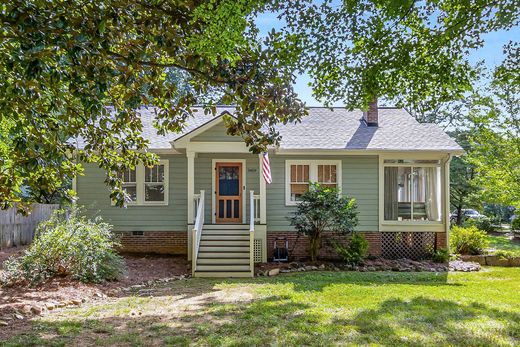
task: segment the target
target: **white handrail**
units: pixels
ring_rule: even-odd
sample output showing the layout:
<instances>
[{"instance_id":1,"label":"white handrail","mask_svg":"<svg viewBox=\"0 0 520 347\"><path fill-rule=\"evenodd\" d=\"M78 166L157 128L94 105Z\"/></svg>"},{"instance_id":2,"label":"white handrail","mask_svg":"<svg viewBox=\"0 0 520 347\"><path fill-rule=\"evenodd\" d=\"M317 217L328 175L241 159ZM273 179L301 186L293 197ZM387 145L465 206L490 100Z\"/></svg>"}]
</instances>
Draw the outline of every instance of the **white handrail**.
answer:
<instances>
[{"instance_id":1,"label":"white handrail","mask_svg":"<svg viewBox=\"0 0 520 347\"><path fill-rule=\"evenodd\" d=\"M255 223L260 223L261 218L260 217L260 195L253 195L254 197L254 206L255 204L254 219Z\"/></svg>"},{"instance_id":2,"label":"white handrail","mask_svg":"<svg viewBox=\"0 0 520 347\"><path fill-rule=\"evenodd\" d=\"M250 193L250 231L254 231L255 213L255 204L254 191L251 190Z\"/></svg>"},{"instance_id":3,"label":"white handrail","mask_svg":"<svg viewBox=\"0 0 520 347\"><path fill-rule=\"evenodd\" d=\"M199 194L194 198L197 207L194 228L193 226L192 233L192 275L196 271L196 267L199 248L203 225L204 225L204 201L205 191L201 190Z\"/></svg>"},{"instance_id":4,"label":"white handrail","mask_svg":"<svg viewBox=\"0 0 520 347\"><path fill-rule=\"evenodd\" d=\"M255 217L255 198L254 191L250 191L250 228L249 232L250 248L250 265L251 277L254 277L254 239Z\"/></svg>"}]
</instances>

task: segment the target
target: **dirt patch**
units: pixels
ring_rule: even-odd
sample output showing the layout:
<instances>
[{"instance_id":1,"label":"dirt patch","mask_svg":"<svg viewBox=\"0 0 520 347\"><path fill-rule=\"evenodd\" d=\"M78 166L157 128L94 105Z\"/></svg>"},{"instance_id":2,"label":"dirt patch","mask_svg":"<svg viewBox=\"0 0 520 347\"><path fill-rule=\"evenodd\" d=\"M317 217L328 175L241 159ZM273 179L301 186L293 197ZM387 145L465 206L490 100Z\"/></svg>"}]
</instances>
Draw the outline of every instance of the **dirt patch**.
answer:
<instances>
[{"instance_id":1,"label":"dirt patch","mask_svg":"<svg viewBox=\"0 0 520 347\"><path fill-rule=\"evenodd\" d=\"M36 315L44 315L68 306L79 306L85 302L106 300L111 297L116 297L124 295L123 289L136 285L146 284L154 281L177 278L188 274L188 262L185 257L161 255L139 255L123 254L128 271L126 276L119 281L107 282L99 284L86 284L67 278L56 278L36 287L16 287L6 288L0 287L0 340L8 334L12 335L16 331L25 330L29 325L29 320ZM0 251L0 269L2 263L11 256L20 256L25 248L19 247Z\"/></svg>"}]
</instances>

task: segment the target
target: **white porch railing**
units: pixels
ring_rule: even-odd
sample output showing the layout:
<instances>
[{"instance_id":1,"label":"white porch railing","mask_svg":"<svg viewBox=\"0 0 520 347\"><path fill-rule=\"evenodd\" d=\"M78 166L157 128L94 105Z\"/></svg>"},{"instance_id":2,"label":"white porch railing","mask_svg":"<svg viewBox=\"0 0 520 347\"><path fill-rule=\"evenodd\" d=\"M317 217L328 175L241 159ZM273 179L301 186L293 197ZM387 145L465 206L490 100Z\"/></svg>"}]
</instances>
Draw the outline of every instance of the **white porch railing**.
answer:
<instances>
[{"instance_id":1,"label":"white porch railing","mask_svg":"<svg viewBox=\"0 0 520 347\"><path fill-rule=\"evenodd\" d=\"M204 223L204 201L205 191L201 189L200 194L194 195L194 202L196 209L195 223L192 232L192 275L196 271L196 267L199 248L202 231Z\"/></svg>"},{"instance_id":2,"label":"white porch railing","mask_svg":"<svg viewBox=\"0 0 520 347\"><path fill-rule=\"evenodd\" d=\"M255 211L259 210L259 195L257 200L256 197L258 196L254 194L254 191L250 191L250 228L249 232L250 248L250 266L251 276L254 277L254 235L255 221L257 220L256 216L257 216ZM258 201L258 209L257 206L257 202Z\"/></svg>"},{"instance_id":3,"label":"white porch railing","mask_svg":"<svg viewBox=\"0 0 520 347\"><path fill-rule=\"evenodd\" d=\"M253 195L253 199L252 201L254 204L254 222L256 223L260 223L261 218L260 217L260 213L261 199L260 195Z\"/></svg>"}]
</instances>

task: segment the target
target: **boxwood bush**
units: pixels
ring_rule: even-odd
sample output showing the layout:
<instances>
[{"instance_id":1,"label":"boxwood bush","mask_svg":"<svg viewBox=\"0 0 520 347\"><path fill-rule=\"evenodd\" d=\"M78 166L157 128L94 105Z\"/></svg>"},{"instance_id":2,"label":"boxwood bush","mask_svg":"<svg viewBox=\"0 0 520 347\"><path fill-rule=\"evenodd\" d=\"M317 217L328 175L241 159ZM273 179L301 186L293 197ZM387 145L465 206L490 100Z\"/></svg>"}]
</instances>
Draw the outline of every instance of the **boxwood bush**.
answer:
<instances>
[{"instance_id":1,"label":"boxwood bush","mask_svg":"<svg viewBox=\"0 0 520 347\"><path fill-rule=\"evenodd\" d=\"M85 217L80 208L74 206L70 209L63 209L55 211L49 220L43 222L38 225L33 242L20 258L9 258L4 264L4 271L0 281L5 285L23 282L38 283L55 276L69 276L83 282L99 282L105 280L114 280L119 278L125 273L125 266L123 258L118 255L115 250L119 245L112 232L112 226L98 218L93 220Z\"/></svg>"},{"instance_id":2,"label":"boxwood bush","mask_svg":"<svg viewBox=\"0 0 520 347\"><path fill-rule=\"evenodd\" d=\"M488 247L489 243L486 232L479 230L476 226L464 227L454 226L450 232L450 242L451 252L466 255L476 255L483 254L485 249Z\"/></svg>"}]
</instances>

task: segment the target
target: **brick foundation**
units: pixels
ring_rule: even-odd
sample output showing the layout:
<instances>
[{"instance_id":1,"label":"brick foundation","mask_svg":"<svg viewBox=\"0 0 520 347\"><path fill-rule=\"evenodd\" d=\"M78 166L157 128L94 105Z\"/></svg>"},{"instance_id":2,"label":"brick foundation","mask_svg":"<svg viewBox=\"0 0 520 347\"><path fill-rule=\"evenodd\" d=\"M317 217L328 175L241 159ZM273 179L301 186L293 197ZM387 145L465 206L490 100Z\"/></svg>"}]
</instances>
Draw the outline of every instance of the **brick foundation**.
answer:
<instances>
[{"instance_id":1,"label":"brick foundation","mask_svg":"<svg viewBox=\"0 0 520 347\"><path fill-rule=\"evenodd\" d=\"M440 232L436 233L436 248L439 249L447 249L448 247L447 241L446 232Z\"/></svg>"},{"instance_id":2,"label":"brick foundation","mask_svg":"<svg viewBox=\"0 0 520 347\"><path fill-rule=\"evenodd\" d=\"M304 259L309 257L309 241L307 237L303 235L299 236L296 232L267 232L267 247L268 261L272 261L274 246L274 241L278 238L286 238L288 242L289 252L290 258L294 260ZM347 243L350 238L350 235L342 235L335 233L325 233L324 237L322 237L322 243L319 255L319 258L324 259L339 259L330 241L331 240L335 240L342 243ZM381 236L379 232L363 232L362 235L366 238L369 243L369 254L373 256L377 256L381 254Z\"/></svg>"},{"instance_id":3,"label":"brick foundation","mask_svg":"<svg viewBox=\"0 0 520 347\"><path fill-rule=\"evenodd\" d=\"M130 253L146 253L169 254L183 255L187 254L187 232L163 231L146 231L141 234L133 232L118 232L122 246L122 251Z\"/></svg>"}]
</instances>

